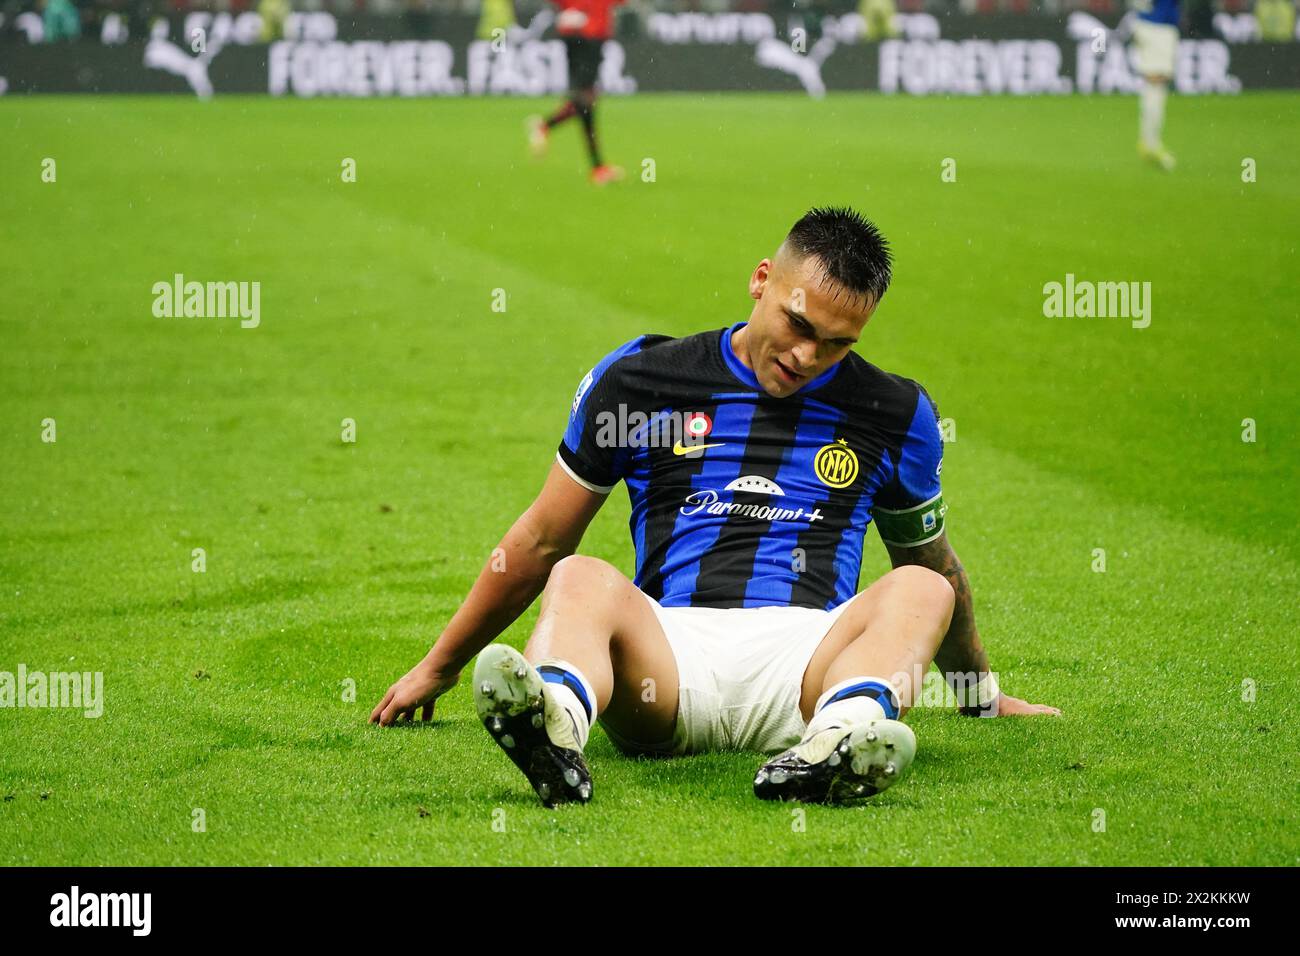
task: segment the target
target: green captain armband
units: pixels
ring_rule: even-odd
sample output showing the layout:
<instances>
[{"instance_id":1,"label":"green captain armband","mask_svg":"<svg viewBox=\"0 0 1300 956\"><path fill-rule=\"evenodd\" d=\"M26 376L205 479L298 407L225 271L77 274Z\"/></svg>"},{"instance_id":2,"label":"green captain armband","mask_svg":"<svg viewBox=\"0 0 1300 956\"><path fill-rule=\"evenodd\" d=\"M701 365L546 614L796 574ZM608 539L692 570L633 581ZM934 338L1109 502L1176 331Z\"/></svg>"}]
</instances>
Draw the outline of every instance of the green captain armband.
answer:
<instances>
[{"instance_id":1,"label":"green captain armband","mask_svg":"<svg viewBox=\"0 0 1300 956\"><path fill-rule=\"evenodd\" d=\"M898 511L877 507L872 510L882 541L889 545L901 547L915 547L929 542L940 536L944 530L944 517L948 508L941 493L932 498L911 508Z\"/></svg>"}]
</instances>

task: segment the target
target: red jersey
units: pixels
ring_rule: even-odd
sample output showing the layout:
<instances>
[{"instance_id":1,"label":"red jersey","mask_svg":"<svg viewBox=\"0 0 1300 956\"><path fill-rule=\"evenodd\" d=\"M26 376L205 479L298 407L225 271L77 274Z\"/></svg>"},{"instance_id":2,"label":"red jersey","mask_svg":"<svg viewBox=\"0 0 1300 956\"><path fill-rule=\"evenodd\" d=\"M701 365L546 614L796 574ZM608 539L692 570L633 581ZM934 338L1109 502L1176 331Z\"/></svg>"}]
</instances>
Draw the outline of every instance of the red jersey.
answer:
<instances>
[{"instance_id":1,"label":"red jersey","mask_svg":"<svg viewBox=\"0 0 1300 956\"><path fill-rule=\"evenodd\" d=\"M606 40L612 37L614 20L613 9L625 0L549 0L561 10L556 23L557 32L562 36L578 36L595 40Z\"/></svg>"}]
</instances>

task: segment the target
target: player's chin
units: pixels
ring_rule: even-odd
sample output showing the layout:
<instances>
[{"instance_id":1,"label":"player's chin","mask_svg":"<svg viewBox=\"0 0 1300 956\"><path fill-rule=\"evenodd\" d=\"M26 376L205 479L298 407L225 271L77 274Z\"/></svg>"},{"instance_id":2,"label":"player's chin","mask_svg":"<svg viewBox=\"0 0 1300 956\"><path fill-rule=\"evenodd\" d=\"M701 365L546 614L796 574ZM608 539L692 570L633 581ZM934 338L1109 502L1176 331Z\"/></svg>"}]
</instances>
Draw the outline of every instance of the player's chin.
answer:
<instances>
[{"instance_id":1,"label":"player's chin","mask_svg":"<svg viewBox=\"0 0 1300 956\"><path fill-rule=\"evenodd\" d=\"M796 376L774 359L767 390L770 394L780 397L787 396L799 390L808 380L807 376Z\"/></svg>"},{"instance_id":2,"label":"player's chin","mask_svg":"<svg viewBox=\"0 0 1300 956\"><path fill-rule=\"evenodd\" d=\"M775 376L765 381L760 378L760 385L762 385L764 392L771 397L778 398L788 397L798 391L802 383L791 384L780 380Z\"/></svg>"}]
</instances>

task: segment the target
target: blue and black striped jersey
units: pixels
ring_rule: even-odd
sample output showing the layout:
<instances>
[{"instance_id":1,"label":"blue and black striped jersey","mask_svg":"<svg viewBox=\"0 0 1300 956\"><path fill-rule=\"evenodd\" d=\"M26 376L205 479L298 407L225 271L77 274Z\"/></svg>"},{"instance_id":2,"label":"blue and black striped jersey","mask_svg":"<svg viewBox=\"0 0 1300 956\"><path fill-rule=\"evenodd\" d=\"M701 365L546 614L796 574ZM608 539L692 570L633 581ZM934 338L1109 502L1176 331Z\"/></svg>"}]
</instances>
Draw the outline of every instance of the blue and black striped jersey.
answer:
<instances>
[{"instance_id":1,"label":"blue and black striped jersey","mask_svg":"<svg viewBox=\"0 0 1300 956\"><path fill-rule=\"evenodd\" d=\"M602 494L624 480L631 500L630 527L636 551L636 585L665 606L752 607L775 605L831 609L856 594L865 532L875 513L917 513L918 506L940 501L941 442L936 407L920 384L881 370L853 353L786 399L770 397L731 348L731 337L742 324L680 338L646 334L612 351L583 378L573 401L569 423L558 450L558 460L574 480ZM936 537L943 527L940 513L924 512L924 529Z\"/></svg>"}]
</instances>

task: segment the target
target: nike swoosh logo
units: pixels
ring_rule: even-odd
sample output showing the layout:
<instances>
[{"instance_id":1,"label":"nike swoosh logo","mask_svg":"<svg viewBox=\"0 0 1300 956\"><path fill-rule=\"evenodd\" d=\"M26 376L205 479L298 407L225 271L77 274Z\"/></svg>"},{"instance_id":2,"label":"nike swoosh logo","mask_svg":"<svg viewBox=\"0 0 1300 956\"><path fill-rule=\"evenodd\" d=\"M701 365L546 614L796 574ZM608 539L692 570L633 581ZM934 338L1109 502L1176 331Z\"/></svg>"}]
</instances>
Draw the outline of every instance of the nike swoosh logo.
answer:
<instances>
[{"instance_id":1,"label":"nike swoosh logo","mask_svg":"<svg viewBox=\"0 0 1300 956\"><path fill-rule=\"evenodd\" d=\"M721 447L727 443L720 443L704 444L685 446L678 440L674 445L672 449L673 454L677 456L682 456L697 451L701 451L708 448L717 447Z\"/></svg>"}]
</instances>

